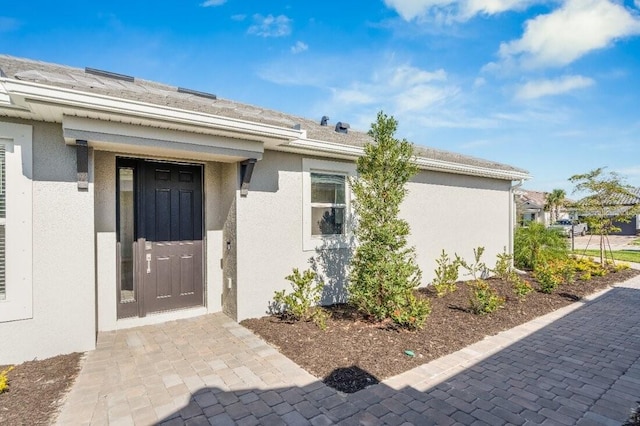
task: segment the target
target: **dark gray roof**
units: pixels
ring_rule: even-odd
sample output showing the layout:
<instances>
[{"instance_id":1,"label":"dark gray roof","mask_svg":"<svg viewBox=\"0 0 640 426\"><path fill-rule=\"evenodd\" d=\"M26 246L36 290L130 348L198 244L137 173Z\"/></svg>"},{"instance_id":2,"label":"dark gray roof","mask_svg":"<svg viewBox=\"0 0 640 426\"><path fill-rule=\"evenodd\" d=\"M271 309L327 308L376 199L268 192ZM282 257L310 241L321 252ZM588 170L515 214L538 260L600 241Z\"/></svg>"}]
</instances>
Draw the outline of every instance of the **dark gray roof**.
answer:
<instances>
[{"instance_id":1,"label":"dark gray roof","mask_svg":"<svg viewBox=\"0 0 640 426\"><path fill-rule=\"evenodd\" d=\"M372 140L367 133L351 130L346 134L335 132L335 125L320 126L319 122L252 105L244 104L222 98L212 99L186 93L180 93L176 87L136 78L132 81L123 80L87 73L82 69L4 55L0 55L0 70L9 78L38 83L143 102L248 121L290 128L300 125L310 139L356 146L361 146ZM527 171L504 164L441 150L415 145L416 154L421 157L465 165L522 173L528 173Z\"/></svg>"},{"instance_id":2,"label":"dark gray roof","mask_svg":"<svg viewBox=\"0 0 640 426\"><path fill-rule=\"evenodd\" d=\"M609 200L606 201L606 204L612 206L634 206L640 204L640 188L626 187L624 193L616 193L611 196ZM587 200L590 198L589 196L582 200Z\"/></svg>"}]
</instances>

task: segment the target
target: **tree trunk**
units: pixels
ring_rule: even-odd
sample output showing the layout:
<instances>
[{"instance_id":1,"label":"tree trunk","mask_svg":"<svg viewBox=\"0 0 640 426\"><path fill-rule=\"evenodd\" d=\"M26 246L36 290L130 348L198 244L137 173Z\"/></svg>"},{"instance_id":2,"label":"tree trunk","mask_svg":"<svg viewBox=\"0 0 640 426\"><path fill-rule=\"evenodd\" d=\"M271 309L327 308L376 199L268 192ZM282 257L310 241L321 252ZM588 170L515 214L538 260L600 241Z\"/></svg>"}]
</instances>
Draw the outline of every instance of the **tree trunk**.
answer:
<instances>
[{"instance_id":1,"label":"tree trunk","mask_svg":"<svg viewBox=\"0 0 640 426\"><path fill-rule=\"evenodd\" d=\"M600 262L601 266L605 267L605 258L604 253L605 249L604 242L604 234L601 234L600 237Z\"/></svg>"}]
</instances>

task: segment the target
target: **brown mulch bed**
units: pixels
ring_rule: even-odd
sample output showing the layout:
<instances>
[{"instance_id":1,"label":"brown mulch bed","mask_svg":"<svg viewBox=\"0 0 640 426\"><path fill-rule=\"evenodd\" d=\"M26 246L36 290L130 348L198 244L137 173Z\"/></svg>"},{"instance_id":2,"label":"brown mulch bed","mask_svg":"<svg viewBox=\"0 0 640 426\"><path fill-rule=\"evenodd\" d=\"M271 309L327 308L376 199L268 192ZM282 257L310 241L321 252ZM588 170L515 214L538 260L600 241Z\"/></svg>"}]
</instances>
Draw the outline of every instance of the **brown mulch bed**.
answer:
<instances>
[{"instance_id":1,"label":"brown mulch bed","mask_svg":"<svg viewBox=\"0 0 640 426\"><path fill-rule=\"evenodd\" d=\"M74 353L41 360L30 361L17 365L7 374L9 386L7 390L0 394L0 425L49 425L54 421L60 404L79 372L81 353ZM4 370L8 366L0 366L0 372Z\"/></svg>"},{"instance_id":2,"label":"brown mulch bed","mask_svg":"<svg viewBox=\"0 0 640 426\"><path fill-rule=\"evenodd\" d=\"M639 271L629 269L584 281L561 285L552 295L535 291L529 294L524 302L519 302L512 292L511 284L497 279L488 279L489 283L503 296L507 299L504 307L489 315L475 315L467 311L469 303L469 287L463 283L458 283L458 290L439 299L429 288L419 290L420 294L431 300L432 310L422 330L414 332L399 330L384 324L368 322L346 305L336 305L327 308L330 314L325 332L311 322L288 322L272 316L242 321L241 324L252 330L310 373L323 379L326 384L338 390L349 393L354 392L432 360L459 350L488 336L509 329L579 300L588 295L639 274ZM539 285L529 276L527 279L537 291ZM405 354L406 349L416 354L412 357Z\"/></svg>"}]
</instances>

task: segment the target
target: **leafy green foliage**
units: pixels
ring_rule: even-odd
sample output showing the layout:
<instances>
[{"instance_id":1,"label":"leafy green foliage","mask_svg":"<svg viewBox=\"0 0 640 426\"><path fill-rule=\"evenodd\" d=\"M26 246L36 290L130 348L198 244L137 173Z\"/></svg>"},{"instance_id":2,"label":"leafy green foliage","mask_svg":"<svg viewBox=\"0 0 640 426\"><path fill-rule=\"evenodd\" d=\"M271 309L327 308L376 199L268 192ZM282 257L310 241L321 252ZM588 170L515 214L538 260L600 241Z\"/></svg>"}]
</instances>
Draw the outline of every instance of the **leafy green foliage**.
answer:
<instances>
[{"instance_id":1,"label":"leafy green foliage","mask_svg":"<svg viewBox=\"0 0 640 426\"><path fill-rule=\"evenodd\" d=\"M561 270L560 270L551 263L539 262L536 266L534 270L534 275L535 279L539 282L542 292L548 294L553 292L562 282Z\"/></svg>"},{"instance_id":2,"label":"leafy green foliage","mask_svg":"<svg viewBox=\"0 0 640 426\"><path fill-rule=\"evenodd\" d=\"M568 248L566 239L561 234L554 230L545 228L542 224L533 222L527 227L521 227L516 229L514 240L514 261L517 268L533 270L537 264L555 259L563 259L568 257Z\"/></svg>"},{"instance_id":3,"label":"leafy green foliage","mask_svg":"<svg viewBox=\"0 0 640 426\"><path fill-rule=\"evenodd\" d=\"M575 184L574 193L584 193L588 194L576 203L577 210L585 216L591 233L600 236L600 264L604 267L606 259L605 252L605 242L608 235L620 231L620 228L613 224L616 222L628 223L632 217L640 213L640 202L633 205L625 205L624 201L628 198L635 199L636 195L632 192L633 188L625 183L622 177L614 172L604 173L604 168L598 168L587 173L574 175L568 180Z\"/></svg>"},{"instance_id":4,"label":"leafy green foliage","mask_svg":"<svg viewBox=\"0 0 640 426\"><path fill-rule=\"evenodd\" d=\"M473 277L474 281L479 281L483 274L485 274L487 270L485 263L480 260L485 250L484 247L473 248L474 256L474 263L469 263L460 257L456 255L456 259L463 268L467 270L467 274Z\"/></svg>"},{"instance_id":5,"label":"leafy green foliage","mask_svg":"<svg viewBox=\"0 0 640 426\"><path fill-rule=\"evenodd\" d=\"M527 295L533 291L532 285L513 271L510 275L509 280L512 284L514 293L518 298L520 302L524 301Z\"/></svg>"},{"instance_id":6,"label":"leafy green foliage","mask_svg":"<svg viewBox=\"0 0 640 426\"><path fill-rule=\"evenodd\" d=\"M403 326L408 325L402 318L415 316L415 328L422 325L429 310L426 300L414 297L413 290L420 284L421 271L415 260L415 248L406 246L410 229L408 223L399 218L400 205L407 194L406 182L419 170L413 161L413 145L405 140L399 141L393 137L397 127L397 120L380 112L369 133L374 141L364 146L365 154L357 160L358 178L349 180L355 197L354 208L358 220L355 233L358 244L350 265L349 302L365 315L378 320L390 318Z\"/></svg>"},{"instance_id":7,"label":"leafy green foliage","mask_svg":"<svg viewBox=\"0 0 640 426\"><path fill-rule=\"evenodd\" d=\"M470 311L478 315L482 315L494 312L495 311L503 306L506 299L498 295L494 288L489 285L486 281L480 279L472 281L468 284L471 288L470 305Z\"/></svg>"},{"instance_id":8,"label":"leafy green foliage","mask_svg":"<svg viewBox=\"0 0 640 426\"><path fill-rule=\"evenodd\" d=\"M401 302L395 310L390 314L390 318L397 324L402 327L413 330L422 328L423 325L427 317L431 312L431 307L429 301L425 299L420 299L416 297L414 293L407 294L407 298Z\"/></svg>"},{"instance_id":9,"label":"leafy green foliage","mask_svg":"<svg viewBox=\"0 0 640 426\"><path fill-rule=\"evenodd\" d=\"M587 257L580 257L582 258L573 259L573 267L576 273L580 274L580 279L585 280L590 280L594 276L602 276L606 275L609 271L609 265L607 264L604 266Z\"/></svg>"},{"instance_id":10,"label":"leafy green foliage","mask_svg":"<svg viewBox=\"0 0 640 426\"><path fill-rule=\"evenodd\" d=\"M443 249L440 258L436 259L437 267L435 270L436 277L433 281L432 285L436 291L438 297L442 297L449 292L454 292L456 289L456 283L459 276L460 258L456 255L455 259L452 261Z\"/></svg>"},{"instance_id":11,"label":"leafy green foliage","mask_svg":"<svg viewBox=\"0 0 640 426\"><path fill-rule=\"evenodd\" d=\"M551 212L551 222L553 223L559 219L559 209L566 204L566 192L561 189L553 189L552 192L546 195L545 206L545 210Z\"/></svg>"},{"instance_id":12,"label":"leafy green foliage","mask_svg":"<svg viewBox=\"0 0 640 426\"><path fill-rule=\"evenodd\" d=\"M294 268L292 274L285 278L292 283L293 293L286 294L285 290L275 292L274 296L275 308L283 318L296 321L308 321L312 320L323 330L326 326L326 312L322 308L315 306L319 303L324 285L321 281L316 282L317 274L311 270L306 270L301 274L297 268Z\"/></svg>"},{"instance_id":13,"label":"leafy green foliage","mask_svg":"<svg viewBox=\"0 0 640 426\"><path fill-rule=\"evenodd\" d=\"M512 262L513 256L506 251L506 247L504 247L502 252L497 255L496 263L494 268L492 271L496 277L506 281L509 281L513 273Z\"/></svg>"}]
</instances>

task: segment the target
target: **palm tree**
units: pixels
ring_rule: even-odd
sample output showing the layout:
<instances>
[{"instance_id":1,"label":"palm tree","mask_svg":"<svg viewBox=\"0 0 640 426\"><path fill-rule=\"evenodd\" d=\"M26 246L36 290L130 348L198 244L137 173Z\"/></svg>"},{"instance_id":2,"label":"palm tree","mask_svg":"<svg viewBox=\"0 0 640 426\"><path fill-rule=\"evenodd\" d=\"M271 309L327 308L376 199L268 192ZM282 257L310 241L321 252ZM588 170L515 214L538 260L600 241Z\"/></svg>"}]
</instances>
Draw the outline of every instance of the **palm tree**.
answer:
<instances>
[{"instance_id":1,"label":"palm tree","mask_svg":"<svg viewBox=\"0 0 640 426\"><path fill-rule=\"evenodd\" d=\"M562 189L555 189L551 191L553 192L547 194L546 198L546 202L545 209L551 211L551 222L553 223L558 220L559 216L559 211L560 207L564 206L565 202L566 192Z\"/></svg>"}]
</instances>

